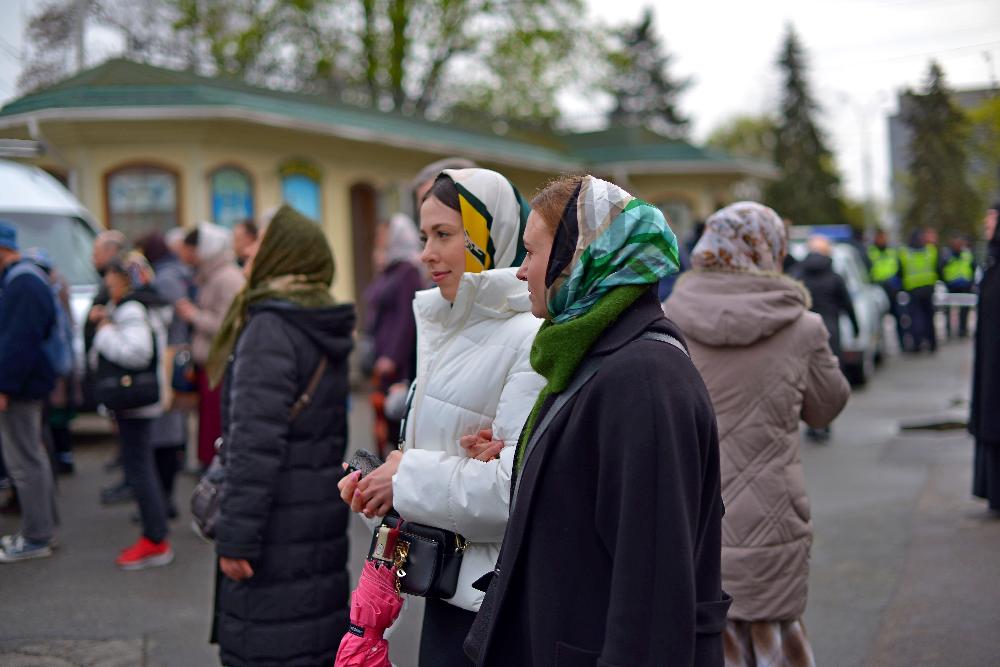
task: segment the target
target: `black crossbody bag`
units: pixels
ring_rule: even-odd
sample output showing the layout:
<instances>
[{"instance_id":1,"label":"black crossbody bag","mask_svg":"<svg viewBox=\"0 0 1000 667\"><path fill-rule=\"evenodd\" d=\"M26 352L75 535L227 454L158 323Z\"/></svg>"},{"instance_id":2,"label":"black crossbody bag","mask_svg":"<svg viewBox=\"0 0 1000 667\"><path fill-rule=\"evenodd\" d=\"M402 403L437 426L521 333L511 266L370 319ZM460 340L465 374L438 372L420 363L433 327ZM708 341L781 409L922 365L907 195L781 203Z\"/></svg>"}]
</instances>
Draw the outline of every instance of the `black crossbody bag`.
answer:
<instances>
[{"instance_id":1,"label":"black crossbody bag","mask_svg":"<svg viewBox=\"0 0 1000 667\"><path fill-rule=\"evenodd\" d=\"M147 318L152 342L152 356L148 365L142 369L129 369L108 359L103 355L98 355L98 362L95 376L94 393L97 402L112 411L117 412L140 408L155 404L160 401L160 383L158 373L159 353L155 330Z\"/></svg>"},{"instance_id":2,"label":"black crossbody bag","mask_svg":"<svg viewBox=\"0 0 1000 667\"><path fill-rule=\"evenodd\" d=\"M374 533L367 558L391 564L399 563L397 575L401 592L421 597L448 599L455 595L464 552L469 547L469 541L457 533L429 525L406 521L394 510L390 510ZM348 464L349 470L360 470L364 476L382 464L381 458L360 449ZM407 401L407 416L401 423L399 444L402 445L415 389L414 384Z\"/></svg>"}]
</instances>

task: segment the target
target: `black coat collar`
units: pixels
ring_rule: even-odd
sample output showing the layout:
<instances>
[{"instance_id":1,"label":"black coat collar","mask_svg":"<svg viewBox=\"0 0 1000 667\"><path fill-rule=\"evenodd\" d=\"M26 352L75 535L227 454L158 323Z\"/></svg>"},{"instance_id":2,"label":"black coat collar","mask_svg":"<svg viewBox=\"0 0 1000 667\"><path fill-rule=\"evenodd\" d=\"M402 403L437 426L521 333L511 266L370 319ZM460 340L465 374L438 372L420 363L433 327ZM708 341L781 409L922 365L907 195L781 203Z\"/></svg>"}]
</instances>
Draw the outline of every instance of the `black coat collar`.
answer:
<instances>
[{"instance_id":1,"label":"black coat collar","mask_svg":"<svg viewBox=\"0 0 1000 667\"><path fill-rule=\"evenodd\" d=\"M679 328L666 318L656 295L656 285L644 293L632 305L628 307L597 341L592 348L589 356L597 356L611 354L637 338L647 331L656 331L670 334L687 347Z\"/></svg>"}]
</instances>

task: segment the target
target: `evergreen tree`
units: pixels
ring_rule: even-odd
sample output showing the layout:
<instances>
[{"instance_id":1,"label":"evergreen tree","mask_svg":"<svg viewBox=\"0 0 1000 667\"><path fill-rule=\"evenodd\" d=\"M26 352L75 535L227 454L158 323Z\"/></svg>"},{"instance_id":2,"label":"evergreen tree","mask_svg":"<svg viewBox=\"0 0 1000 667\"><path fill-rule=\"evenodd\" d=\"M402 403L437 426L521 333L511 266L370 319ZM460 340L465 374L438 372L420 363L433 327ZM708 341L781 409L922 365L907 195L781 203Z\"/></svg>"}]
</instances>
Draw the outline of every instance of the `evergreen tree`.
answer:
<instances>
[{"instance_id":1,"label":"evergreen tree","mask_svg":"<svg viewBox=\"0 0 1000 667\"><path fill-rule=\"evenodd\" d=\"M690 119L683 116L676 107L678 98L691 82L672 78L668 71L671 59L655 32L653 8L647 7L639 21L634 25L625 27L616 33L617 47L610 50L608 57L611 70L605 88L614 98L614 108L610 111L608 120L614 125L642 125L669 136L684 136Z\"/></svg>"},{"instance_id":2,"label":"evergreen tree","mask_svg":"<svg viewBox=\"0 0 1000 667\"><path fill-rule=\"evenodd\" d=\"M820 110L809 89L805 56L797 34L790 26L778 62L784 74L783 92L778 115L773 159L780 172L779 179L767 186L766 197L767 204L795 224L808 225L846 224L848 221L840 191L840 179L835 167L833 156L815 119Z\"/></svg>"},{"instance_id":3,"label":"evergreen tree","mask_svg":"<svg viewBox=\"0 0 1000 667\"><path fill-rule=\"evenodd\" d=\"M904 232L930 227L937 229L944 238L953 234L975 234L980 216L979 198L969 181L968 160L966 149L968 138L968 120L953 101L947 88L942 69L936 62L931 62L924 91L919 94L907 90L902 105L904 122L911 132L911 158L908 167L908 200L903 219Z\"/></svg>"}]
</instances>

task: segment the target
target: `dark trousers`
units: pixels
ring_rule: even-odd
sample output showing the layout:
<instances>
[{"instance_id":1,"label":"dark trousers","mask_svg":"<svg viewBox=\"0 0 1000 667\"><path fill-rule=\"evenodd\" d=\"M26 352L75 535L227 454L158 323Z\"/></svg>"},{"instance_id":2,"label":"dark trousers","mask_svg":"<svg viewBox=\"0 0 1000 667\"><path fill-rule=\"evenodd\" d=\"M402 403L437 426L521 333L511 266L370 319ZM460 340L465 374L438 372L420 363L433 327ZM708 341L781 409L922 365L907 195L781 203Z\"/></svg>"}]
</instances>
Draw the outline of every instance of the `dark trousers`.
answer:
<instances>
[{"instance_id":1,"label":"dark trousers","mask_svg":"<svg viewBox=\"0 0 1000 667\"><path fill-rule=\"evenodd\" d=\"M900 350L905 349L905 330L903 324L903 308L898 302L899 289L887 282L880 285L886 294L889 302L889 313L894 321L896 333Z\"/></svg>"},{"instance_id":2,"label":"dark trousers","mask_svg":"<svg viewBox=\"0 0 1000 667\"><path fill-rule=\"evenodd\" d=\"M919 351L925 341L927 342L931 351L935 351L937 346L934 320L933 287L915 289L910 292L910 301L908 308L911 319L910 331L912 338L913 351Z\"/></svg>"},{"instance_id":3,"label":"dark trousers","mask_svg":"<svg viewBox=\"0 0 1000 667\"><path fill-rule=\"evenodd\" d=\"M957 310L958 328L958 336L963 338L968 336L968 324L971 308L964 306L953 306L945 311L946 319L946 331L949 339L953 337L953 327L952 320ZM949 292L966 294L972 291L971 286L949 285Z\"/></svg>"},{"instance_id":4,"label":"dark trousers","mask_svg":"<svg viewBox=\"0 0 1000 667\"><path fill-rule=\"evenodd\" d=\"M176 475L182 464L185 447L184 444L160 446L153 448L154 461L157 474L166 504L171 505L173 497Z\"/></svg>"},{"instance_id":5,"label":"dark trousers","mask_svg":"<svg viewBox=\"0 0 1000 667\"><path fill-rule=\"evenodd\" d=\"M155 543L162 542L168 533L163 495L155 468L151 442L151 432L152 420L147 418L133 419L124 418L117 420L121 444L122 462L126 481L132 489L138 504L142 524L143 536Z\"/></svg>"},{"instance_id":6,"label":"dark trousers","mask_svg":"<svg viewBox=\"0 0 1000 667\"><path fill-rule=\"evenodd\" d=\"M475 618L475 613L460 608L438 599L428 598L426 600L420 643L419 667L468 667L472 665L471 660L464 654L463 644Z\"/></svg>"}]
</instances>

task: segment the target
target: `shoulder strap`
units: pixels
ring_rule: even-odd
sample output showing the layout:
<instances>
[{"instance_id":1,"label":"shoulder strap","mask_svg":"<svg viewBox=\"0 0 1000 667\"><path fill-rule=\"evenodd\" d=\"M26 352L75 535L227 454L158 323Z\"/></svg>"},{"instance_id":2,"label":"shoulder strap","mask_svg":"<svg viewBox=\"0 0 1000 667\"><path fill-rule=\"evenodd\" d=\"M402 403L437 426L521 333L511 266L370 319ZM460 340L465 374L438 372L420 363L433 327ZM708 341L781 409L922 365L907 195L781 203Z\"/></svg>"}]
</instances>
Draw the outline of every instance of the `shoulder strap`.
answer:
<instances>
[{"instance_id":1,"label":"shoulder strap","mask_svg":"<svg viewBox=\"0 0 1000 667\"><path fill-rule=\"evenodd\" d=\"M309 405L323 375L328 365L328 357L324 354L321 358L320 362L313 374L305 391L297 400L293 405L290 413L289 422L293 422L305 408Z\"/></svg>"},{"instance_id":2,"label":"shoulder strap","mask_svg":"<svg viewBox=\"0 0 1000 667\"><path fill-rule=\"evenodd\" d=\"M526 447L521 466L522 471L538 441L554 419L574 395L594 377L600 368L604 357L591 357L586 360L569 385L564 391L557 395L550 408L536 426ZM646 332L638 339L653 340L672 345L688 356L688 352L676 338L668 334L653 332ZM511 512L517 497L516 478L511 505Z\"/></svg>"},{"instance_id":3,"label":"shoulder strap","mask_svg":"<svg viewBox=\"0 0 1000 667\"><path fill-rule=\"evenodd\" d=\"M578 371L571 382L563 392L557 394L550 408L536 425L526 446L519 471L515 472L512 484L511 513L512 513L517 499L520 486L517 482L520 476L519 472L523 470L538 442L553 420L561 411L575 394L595 376L603 361L604 357L591 357L586 359L583 365Z\"/></svg>"},{"instance_id":4,"label":"shoulder strap","mask_svg":"<svg viewBox=\"0 0 1000 667\"><path fill-rule=\"evenodd\" d=\"M48 288L50 285L41 268L27 260L21 260L8 269L4 278L4 287L6 287L16 278L22 275L33 275L44 283Z\"/></svg>"},{"instance_id":5,"label":"shoulder strap","mask_svg":"<svg viewBox=\"0 0 1000 667\"><path fill-rule=\"evenodd\" d=\"M639 338L649 340L654 340L672 345L681 351L687 356L690 357L689 353L678 339L668 334L655 332L646 332Z\"/></svg>"}]
</instances>

